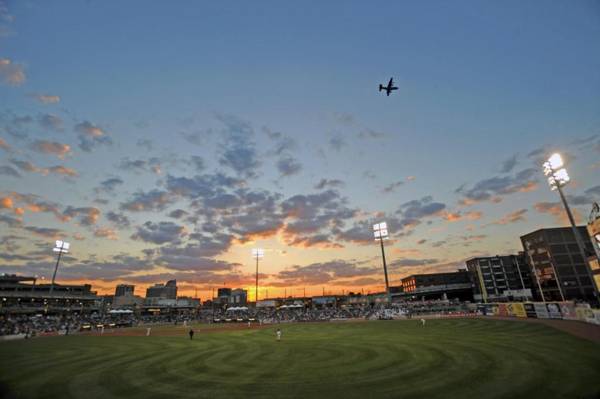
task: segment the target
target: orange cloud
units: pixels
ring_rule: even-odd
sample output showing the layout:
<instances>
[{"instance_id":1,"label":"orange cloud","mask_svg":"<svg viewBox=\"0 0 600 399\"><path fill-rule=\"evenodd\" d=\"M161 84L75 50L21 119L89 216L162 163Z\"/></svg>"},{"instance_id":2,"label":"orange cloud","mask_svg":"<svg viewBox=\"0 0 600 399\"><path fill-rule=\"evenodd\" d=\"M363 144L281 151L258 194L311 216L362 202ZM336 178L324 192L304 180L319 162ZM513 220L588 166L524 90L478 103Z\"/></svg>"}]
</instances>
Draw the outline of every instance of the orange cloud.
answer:
<instances>
[{"instance_id":1,"label":"orange cloud","mask_svg":"<svg viewBox=\"0 0 600 399\"><path fill-rule=\"evenodd\" d=\"M111 240L118 240L118 236L115 230L108 228L99 228L94 231L94 236Z\"/></svg>"},{"instance_id":2,"label":"orange cloud","mask_svg":"<svg viewBox=\"0 0 600 399\"><path fill-rule=\"evenodd\" d=\"M56 155L58 158L62 159L71 152L71 147L67 144L65 144L43 140L36 140L31 146L32 149L40 153Z\"/></svg>"},{"instance_id":3,"label":"orange cloud","mask_svg":"<svg viewBox=\"0 0 600 399\"><path fill-rule=\"evenodd\" d=\"M12 209L14 205L12 198L8 197L0 197L0 208L7 209Z\"/></svg>"},{"instance_id":4,"label":"orange cloud","mask_svg":"<svg viewBox=\"0 0 600 399\"><path fill-rule=\"evenodd\" d=\"M6 84L13 86L19 86L25 82L26 78L23 65L14 63L9 59L5 58L0 60L0 79Z\"/></svg>"},{"instance_id":5,"label":"orange cloud","mask_svg":"<svg viewBox=\"0 0 600 399\"><path fill-rule=\"evenodd\" d=\"M39 102L45 104L54 104L60 102L60 97L56 95L42 94L32 94L31 96Z\"/></svg>"}]
</instances>

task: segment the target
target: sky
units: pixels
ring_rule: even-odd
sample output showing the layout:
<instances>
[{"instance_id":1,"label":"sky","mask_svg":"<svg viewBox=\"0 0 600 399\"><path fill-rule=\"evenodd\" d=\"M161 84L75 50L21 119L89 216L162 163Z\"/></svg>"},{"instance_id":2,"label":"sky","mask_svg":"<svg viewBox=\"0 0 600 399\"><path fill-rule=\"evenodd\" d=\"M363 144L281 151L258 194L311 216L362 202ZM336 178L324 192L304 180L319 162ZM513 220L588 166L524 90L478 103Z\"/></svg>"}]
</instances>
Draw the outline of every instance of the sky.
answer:
<instances>
[{"instance_id":1,"label":"sky","mask_svg":"<svg viewBox=\"0 0 600 399\"><path fill-rule=\"evenodd\" d=\"M265 257L259 261L260 297L286 295L381 291L384 287L381 253L372 231L373 223L386 221L391 235L385 246L392 286L410 274L458 270L469 257L516 253L522 249L519 237L538 228L568 225L557 194L546 184L540 164L556 150L564 156L572 181L564 189L580 223L586 219L594 201L600 201L600 4L595 1L569 1L283 2L12 1L0 0L0 272L34 275L49 281L56 261L52 248L55 239L71 241L71 252L62 259L57 283L90 283L101 293L112 293L117 283L133 283L141 296L146 286L176 278L180 294L209 298L214 287L247 288L253 301L255 265L251 248L265 248ZM377 89L392 77L399 89L387 97Z\"/></svg>"}]
</instances>

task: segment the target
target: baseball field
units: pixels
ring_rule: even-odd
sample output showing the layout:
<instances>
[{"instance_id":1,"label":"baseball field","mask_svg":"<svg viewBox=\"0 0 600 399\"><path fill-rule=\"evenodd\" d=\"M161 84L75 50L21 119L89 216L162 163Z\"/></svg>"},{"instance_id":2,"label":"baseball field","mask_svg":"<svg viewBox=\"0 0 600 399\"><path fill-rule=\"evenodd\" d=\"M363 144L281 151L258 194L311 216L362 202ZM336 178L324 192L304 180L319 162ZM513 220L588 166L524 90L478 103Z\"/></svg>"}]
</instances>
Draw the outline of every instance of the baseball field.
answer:
<instances>
[{"instance_id":1,"label":"baseball field","mask_svg":"<svg viewBox=\"0 0 600 399\"><path fill-rule=\"evenodd\" d=\"M294 324L257 328L198 328L193 340L187 336L188 329L181 327L154 328L148 338L142 329L107 333L102 336L85 335L49 337L0 343L0 396L8 398L271 398L429 398L600 398L600 344L541 324L511 321L479 319L429 320L424 328L418 320ZM275 332L278 326L282 331L282 339L278 343Z\"/></svg>"}]
</instances>

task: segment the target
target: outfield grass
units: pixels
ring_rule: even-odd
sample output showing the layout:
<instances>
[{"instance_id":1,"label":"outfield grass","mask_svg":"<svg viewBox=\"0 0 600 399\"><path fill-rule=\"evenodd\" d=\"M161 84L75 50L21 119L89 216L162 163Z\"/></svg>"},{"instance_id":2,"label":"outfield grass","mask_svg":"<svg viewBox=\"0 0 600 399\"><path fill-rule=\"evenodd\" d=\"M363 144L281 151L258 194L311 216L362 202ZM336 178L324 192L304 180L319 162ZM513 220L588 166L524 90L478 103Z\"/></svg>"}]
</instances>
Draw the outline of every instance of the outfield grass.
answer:
<instances>
[{"instance_id":1,"label":"outfield grass","mask_svg":"<svg viewBox=\"0 0 600 399\"><path fill-rule=\"evenodd\" d=\"M282 325L283 337L281 343L275 340L275 327L265 329L197 334L193 341L183 337L113 337L76 336L43 338L0 344L0 380L7 397L24 398L282 398L454 398L600 398L600 345L577 338L543 325L519 322L473 319L448 320L429 320L423 329L416 320Z\"/></svg>"}]
</instances>

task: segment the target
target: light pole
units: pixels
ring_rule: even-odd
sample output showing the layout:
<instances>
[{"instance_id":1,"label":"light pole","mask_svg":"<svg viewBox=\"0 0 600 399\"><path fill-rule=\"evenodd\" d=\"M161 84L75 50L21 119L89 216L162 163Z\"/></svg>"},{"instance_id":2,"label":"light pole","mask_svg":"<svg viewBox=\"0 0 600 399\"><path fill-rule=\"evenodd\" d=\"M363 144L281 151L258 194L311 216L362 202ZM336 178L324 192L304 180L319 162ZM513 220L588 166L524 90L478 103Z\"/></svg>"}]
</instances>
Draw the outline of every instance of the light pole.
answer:
<instances>
[{"instance_id":1,"label":"light pole","mask_svg":"<svg viewBox=\"0 0 600 399\"><path fill-rule=\"evenodd\" d=\"M391 304L391 296L389 288L389 284L387 268L383 241L389 239L388 231L386 222L382 222L373 225L373 228L375 240L380 242L382 255L383 265L385 278L386 292L389 304Z\"/></svg>"},{"instance_id":2,"label":"light pole","mask_svg":"<svg viewBox=\"0 0 600 399\"><path fill-rule=\"evenodd\" d=\"M256 272L255 293L255 299L256 307L258 304L258 271L259 259L264 257L264 250L259 248L255 248L257 249L252 249L252 255L256 260Z\"/></svg>"},{"instance_id":3,"label":"light pole","mask_svg":"<svg viewBox=\"0 0 600 399\"><path fill-rule=\"evenodd\" d=\"M52 295L54 288L57 271L61 257L63 253L68 253L68 251L70 247L70 243L60 240L56 240L55 244L55 248L53 248L53 251L58 253L57 261L55 267L51 283L50 291L50 295Z\"/></svg>"},{"instance_id":4,"label":"light pole","mask_svg":"<svg viewBox=\"0 0 600 399\"><path fill-rule=\"evenodd\" d=\"M586 271L588 276L591 281L594 296L597 297L598 288L596 285L590 270L585 248L583 241L576 226L575 221L562 189L570 180L567 170L563 167L564 163L560 154L556 153L551 155L549 159L543 164L544 172L547 178L552 191L556 190L558 192L570 222L573 233L585 266Z\"/></svg>"}]
</instances>

